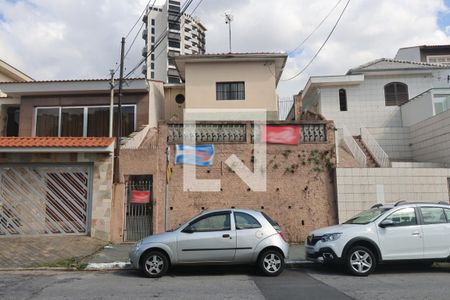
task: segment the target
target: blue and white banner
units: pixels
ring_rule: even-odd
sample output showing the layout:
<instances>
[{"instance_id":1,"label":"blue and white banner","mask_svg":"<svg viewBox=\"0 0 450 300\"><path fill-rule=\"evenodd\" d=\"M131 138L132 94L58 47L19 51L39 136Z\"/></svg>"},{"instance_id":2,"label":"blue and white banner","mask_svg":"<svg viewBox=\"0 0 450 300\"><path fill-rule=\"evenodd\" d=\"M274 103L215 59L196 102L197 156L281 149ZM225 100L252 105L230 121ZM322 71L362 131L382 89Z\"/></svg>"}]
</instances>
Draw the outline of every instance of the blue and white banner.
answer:
<instances>
[{"instance_id":1,"label":"blue and white banner","mask_svg":"<svg viewBox=\"0 0 450 300\"><path fill-rule=\"evenodd\" d=\"M181 144L182 145L176 145L175 164L188 164L202 166L211 166L213 163L214 153L214 145L211 144L203 145L190 146Z\"/></svg>"}]
</instances>

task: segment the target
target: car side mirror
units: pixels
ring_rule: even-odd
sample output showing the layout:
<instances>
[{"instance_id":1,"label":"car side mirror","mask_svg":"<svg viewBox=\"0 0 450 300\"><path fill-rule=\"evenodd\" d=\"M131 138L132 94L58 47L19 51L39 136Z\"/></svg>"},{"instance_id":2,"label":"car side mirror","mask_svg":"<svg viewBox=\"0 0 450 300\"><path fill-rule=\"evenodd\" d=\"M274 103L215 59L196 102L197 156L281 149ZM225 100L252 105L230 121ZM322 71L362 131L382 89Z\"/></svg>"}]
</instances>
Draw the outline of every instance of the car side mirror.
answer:
<instances>
[{"instance_id":1,"label":"car side mirror","mask_svg":"<svg viewBox=\"0 0 450 300\"><path fill-rule=\"evenodd\" d=\"M386 219L382 221L379 225L379 227L383 228L390 227L394 226L394 222L393 221L389 219Z\"/></svg>"},{"instance_id":2,"label":"car side mirror","mask_svg":"<svg viewBox=\"0 0 450 300\"><path fill-rule=\"evenodd\" d=\"M190 225L189 225L183 229L182 232L185 233L193 233L194 231Z\"/></svg>"}]
</instances>

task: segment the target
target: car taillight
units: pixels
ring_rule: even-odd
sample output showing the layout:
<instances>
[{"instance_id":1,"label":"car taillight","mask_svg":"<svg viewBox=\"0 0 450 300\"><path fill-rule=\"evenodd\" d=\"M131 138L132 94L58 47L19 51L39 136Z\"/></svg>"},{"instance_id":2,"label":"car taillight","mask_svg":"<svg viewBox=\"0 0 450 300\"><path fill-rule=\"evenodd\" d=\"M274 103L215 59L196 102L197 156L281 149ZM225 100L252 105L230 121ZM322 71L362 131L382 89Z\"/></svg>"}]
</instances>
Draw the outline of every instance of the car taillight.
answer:
<instances>
[{"instance_id":1,"label":"car taillight","mask_svg":"<svg viewBox=\"0 0 450 300\"><path fill-rule=\"evenodd\" d=\"M282 231L278 231L278 233L282 238L285 242L286 240L286 238L284 236Z\"/></svg>"}]
</instances>

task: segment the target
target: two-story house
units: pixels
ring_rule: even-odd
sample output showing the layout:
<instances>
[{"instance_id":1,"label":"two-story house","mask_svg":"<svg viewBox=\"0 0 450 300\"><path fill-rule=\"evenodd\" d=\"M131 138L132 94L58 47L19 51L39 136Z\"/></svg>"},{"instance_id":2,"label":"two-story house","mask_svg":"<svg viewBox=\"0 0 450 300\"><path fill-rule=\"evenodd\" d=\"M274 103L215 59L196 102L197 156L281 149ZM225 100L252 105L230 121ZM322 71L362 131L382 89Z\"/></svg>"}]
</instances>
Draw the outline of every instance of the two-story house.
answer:
<instances>
[{"instance_id":1,"label":"two-story house","mask_svg":"<svg viewBox=\"0 0 450 300\"><path fill-rule=\"evenodd\" d=\"M337 143L338 160L337 179L339 214L340 221L378 202L394 202L402 200L417 201L449 201L450 179L450 126L450 113L448 102L450 91L450 68L446 65L419 61L410 61L382 58L349 70L345 75L311 77L301 93L301 106L303 111L312 111L322 114L326 119L333 120L338 128Z\"/></svg>"}]
</instances>

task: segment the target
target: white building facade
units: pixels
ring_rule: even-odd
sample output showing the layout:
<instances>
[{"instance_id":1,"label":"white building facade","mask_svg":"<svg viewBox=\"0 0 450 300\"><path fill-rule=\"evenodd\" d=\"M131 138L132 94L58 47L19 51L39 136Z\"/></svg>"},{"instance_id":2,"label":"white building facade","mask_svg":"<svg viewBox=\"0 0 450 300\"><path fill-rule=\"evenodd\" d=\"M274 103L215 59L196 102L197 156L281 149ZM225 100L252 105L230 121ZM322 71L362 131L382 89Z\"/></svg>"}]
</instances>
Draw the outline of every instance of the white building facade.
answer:
<instances>
[{"instance_id":1,"label":"white building facade","mask_svg":"<svg viewBox=\"0 0 450 300\"><path fill-rule=\"evenodd\" d=\"M181 82L181 80L174 62L173 57L177 55L188 54L205 54L205 35L206 29L199 20L189 15L182 12L180 1L168 0L165 4L159 7L150 7L143 19L146 27L142 36L146 42L142 55L146 58L146 64L143 69L143 73L150 79L159 80L168 83L176 84Z\"/></svg>"},{"instance_id":2,"label":"white building facade","mask_svg":"<svg viewBox=\"0 0 450 300\"><path fill-rule=\"evenodd\" d=\"M337 139L338 167L336 171L339 221L342 222L364 209L368 208L377 203L390 203L400 201L429 201L433 202L450 201L450 67L442 64L434 64L417 61L405 61L389 59L379 59L349 70L346 75L311 77L301 95L302 111L312 111L323 115L326 119L333 120L337 128Z\"/></svg>"}]
</instances>

